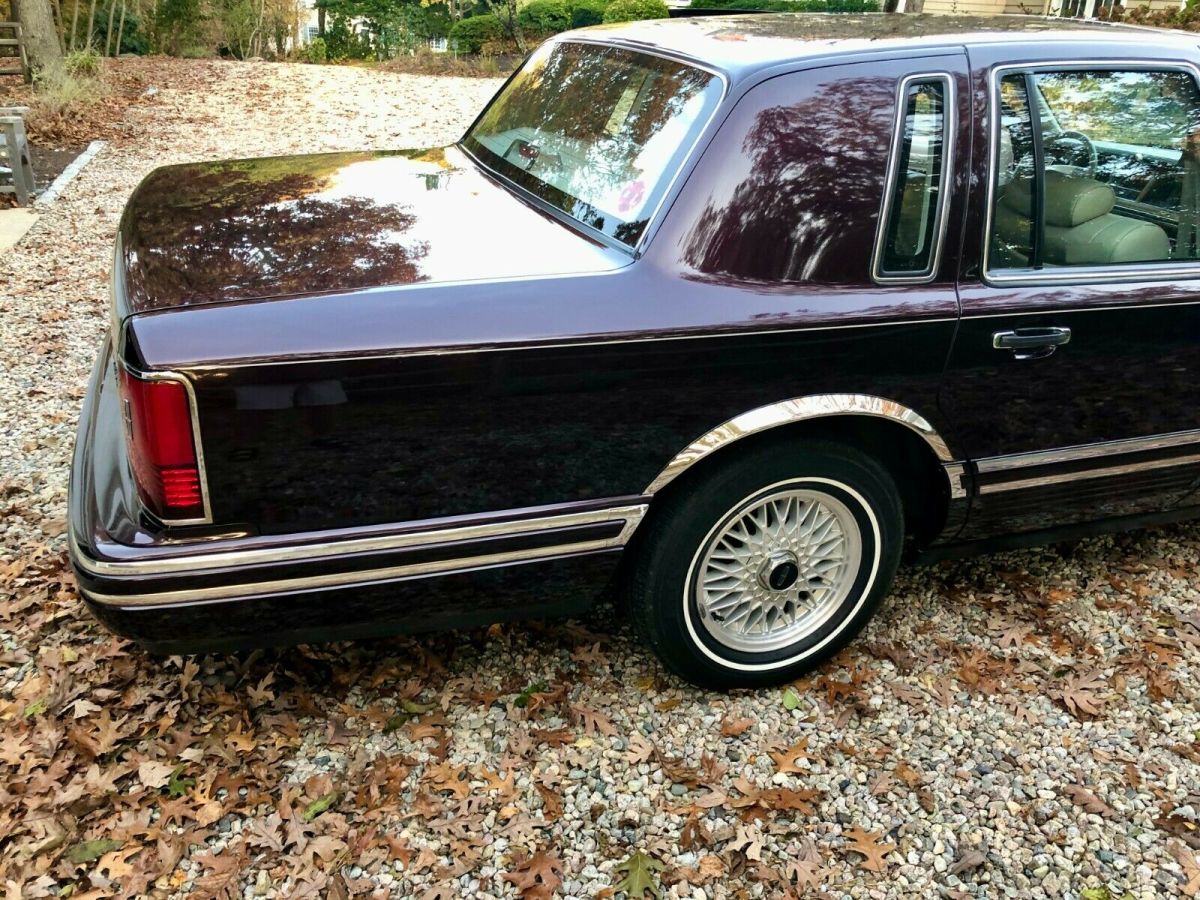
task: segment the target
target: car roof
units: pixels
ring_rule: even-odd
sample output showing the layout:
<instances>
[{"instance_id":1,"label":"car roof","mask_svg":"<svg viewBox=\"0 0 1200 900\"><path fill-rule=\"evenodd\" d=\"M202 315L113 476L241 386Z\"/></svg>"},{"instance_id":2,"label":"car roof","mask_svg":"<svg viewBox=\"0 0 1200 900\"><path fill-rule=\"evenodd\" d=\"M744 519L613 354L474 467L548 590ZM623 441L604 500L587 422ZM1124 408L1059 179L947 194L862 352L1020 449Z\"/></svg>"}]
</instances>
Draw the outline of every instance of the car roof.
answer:
<instances>
[{"instance_id":1,"label":"car roof","mask_svg":"<svg viewBox=\"0 0 1200 900\"><path fill-rule=\"evenodd\" d=\"M1101 41L1137 45L1182 42L1194 49L1198 42L1195 35L1123 24L1025 15L965 16L917 14L765 13L659 19L592 27L562 35L567 41L576 36L637 45L686 57L736 75L804 58L882 50L903 50L979 44L1080 41L1094 43Z\"/></svg>"}]
</instances>

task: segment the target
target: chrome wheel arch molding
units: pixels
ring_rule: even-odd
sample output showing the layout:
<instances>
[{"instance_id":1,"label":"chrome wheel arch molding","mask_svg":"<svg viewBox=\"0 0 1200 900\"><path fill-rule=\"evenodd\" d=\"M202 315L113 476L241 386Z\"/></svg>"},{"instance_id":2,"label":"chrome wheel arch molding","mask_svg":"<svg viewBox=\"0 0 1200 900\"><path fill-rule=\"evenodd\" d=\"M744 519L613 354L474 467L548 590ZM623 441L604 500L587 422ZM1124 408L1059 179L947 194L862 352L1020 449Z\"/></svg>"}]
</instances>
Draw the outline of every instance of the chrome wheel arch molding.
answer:
<instances>
[{"instance_id":1,"label":"chrome wheel arch molding","mask_svg":"<svg viewBox=\"0 0 1200 900\"><path fill-rule=\"evenodd\" d=\"M961 466L950 451L946 442L929 421L915 411L897 402L872 395L856 394L819 394L790 399L762 406L734 417L698 438L676 455L643 492L649 496L657 493L698 462L715 452L743 438L785 425L824 418L850 416L864 416L889 420L907 428L921 437L945 472L953 498L964 496L959 475Z\"/></svg>"}]
</instances>

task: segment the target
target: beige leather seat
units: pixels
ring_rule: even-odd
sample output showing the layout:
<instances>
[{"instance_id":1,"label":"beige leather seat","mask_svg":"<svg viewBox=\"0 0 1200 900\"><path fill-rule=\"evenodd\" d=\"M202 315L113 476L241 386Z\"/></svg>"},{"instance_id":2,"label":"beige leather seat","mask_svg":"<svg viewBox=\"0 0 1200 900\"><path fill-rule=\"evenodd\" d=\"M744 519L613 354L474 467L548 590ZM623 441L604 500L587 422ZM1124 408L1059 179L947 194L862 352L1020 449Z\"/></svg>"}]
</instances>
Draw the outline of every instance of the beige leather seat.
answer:
<instances>
[{"instance_id":1,"label":"beige leather seat","mask_svg":"<svg viewBox=\"0 0 1200 900\"><path fill-rule=\"evenodd\" d=\"M1171 254L1169 239L1165 231L1157 225L1112 213L1116 197L1111 187L1086 176L1072 175L1049 168L1045 174L1045 243L1043 258L1046 265L1104 265L1168 260ZM997 207L994 228L1001 247L1029 247L1032 179L1020 175L1006 186ZM1020 266L1029 264L1020 251L1011 249L1001 253L1000 265Z\"/></svg>"}]
</instances>

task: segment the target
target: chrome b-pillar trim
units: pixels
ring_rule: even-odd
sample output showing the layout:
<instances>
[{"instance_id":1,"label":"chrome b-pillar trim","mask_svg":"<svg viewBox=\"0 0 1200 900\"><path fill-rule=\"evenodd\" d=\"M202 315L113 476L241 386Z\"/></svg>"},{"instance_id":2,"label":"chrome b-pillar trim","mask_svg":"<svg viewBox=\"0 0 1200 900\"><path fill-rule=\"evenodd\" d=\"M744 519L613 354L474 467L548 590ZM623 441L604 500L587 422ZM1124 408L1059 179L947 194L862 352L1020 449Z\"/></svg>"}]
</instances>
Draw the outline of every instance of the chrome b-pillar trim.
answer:
<instances>
[{"instance_id":1,"label":"chrome b-pillar trim","mask_svg":"<svg viewBox=\"0 0 1200 900\"><path fill-rule=\"evenodd\" d=\"M906 406L880 397L858 394L823 394L791 399L767 405L738 415L699 438L674 457L645 490L646 495L656 493L693 465L713 452L747 436L786 424L831 416L856 415L888 419L906 427L922 438L946 469L956 462L943 438L924 417ZM947 472L952 497L964 497L960 468L958 473Z\"/></svg>"}]
</instances>

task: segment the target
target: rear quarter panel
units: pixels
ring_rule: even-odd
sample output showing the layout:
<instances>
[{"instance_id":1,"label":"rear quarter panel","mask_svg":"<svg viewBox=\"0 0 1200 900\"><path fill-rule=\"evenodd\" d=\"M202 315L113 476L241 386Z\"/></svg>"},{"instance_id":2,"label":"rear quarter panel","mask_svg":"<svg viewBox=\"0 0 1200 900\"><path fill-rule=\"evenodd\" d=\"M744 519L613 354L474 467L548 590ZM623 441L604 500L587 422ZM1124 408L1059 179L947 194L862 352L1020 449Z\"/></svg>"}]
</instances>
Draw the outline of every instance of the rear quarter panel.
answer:
<instances>
[{"instance_id":1,"label":"rear quarter panel","mask_svg":"<svg viewBox=\"0 0 1200 900\"><path fill-rule=\"evenodd\" d=\"M183 370L196 382L214 518L268 534L420 519L642 493L675 454L720 423L759 406L817 393L865 393L903 403L938 425L936 394L958 311L952 284L958 249L948 244L942 271L930 286L872 285L868 272L900 77L932 68L963 74L962 55L827 67L773 79L743 96L703 155L643 257L629 267L601 276L390 289L157 314L133 320L137 346L146 364ZM962 220L957 200L950 221Z\"/></svg>"}]
</instances>

